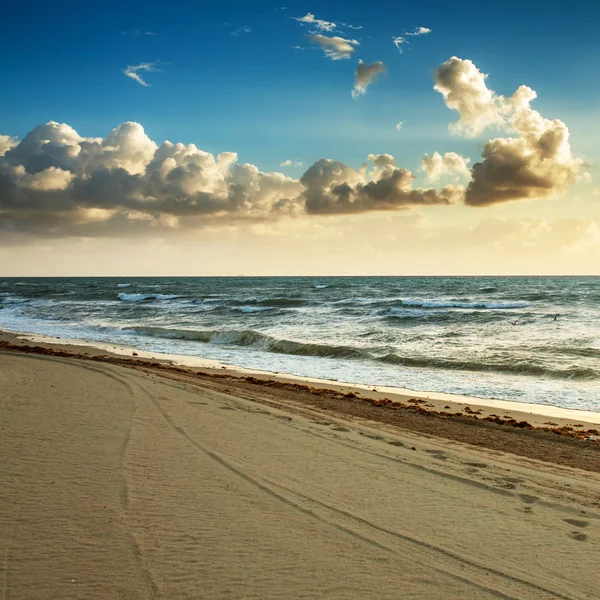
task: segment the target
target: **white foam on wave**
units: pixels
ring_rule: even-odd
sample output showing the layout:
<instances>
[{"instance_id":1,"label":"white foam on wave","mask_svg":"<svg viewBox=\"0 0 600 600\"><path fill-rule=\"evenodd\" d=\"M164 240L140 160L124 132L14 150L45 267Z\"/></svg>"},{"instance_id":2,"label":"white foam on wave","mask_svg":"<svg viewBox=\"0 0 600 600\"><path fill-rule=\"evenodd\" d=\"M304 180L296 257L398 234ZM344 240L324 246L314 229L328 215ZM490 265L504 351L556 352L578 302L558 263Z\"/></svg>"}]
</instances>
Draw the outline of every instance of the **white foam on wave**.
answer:
<instances>
[{"instance_id":1,"label":"white foam on wave","mask_svg":"<svg viewBox=\"0 0 600 600\"><path fill-rule=\"evenodd\" d=\"M116 285L118 286L116 287L129 287L134 284L130 283L120 283Z\"/></svg>"},{"instance_id":2,"label":"white foam on wave","mask_svg":"<svg viewBox=\"0 0 600 600\"><path fill-rule=\"evenodd\" d=\"M268 311L273 309L269 307L260 307L246 306L242 306L240 307L233 307L232 310L240 312L247 314L258 313Z\"/></svg>"},{"instance_id":3,"label":"white foam on wave","mask_svg":"<svg viewBox=\"0 0 600 600\"><path fill-rule=\"evenodd\" d=\"M434 300L408 299L403 299L401 302L403 306L411 306L423 308L452 308L475 309L491 309L489 310L524 308L531 306L529 302L509 302L477 301L456 301Z\"/></svg>"},{"instance_id":4,"label":"white foam on wave","mask_svg":"<svg viewBox=\"0 0 600 600\"><path fill-rule=\"evenodd\" d=\"M20 304L28 302L28 300L23 298L18 297L14 297L8 296L3 299L1 303L5 305L11 305Z\"/></svg>"},{"instance_id":5,"label":"white foam on wave","mask_svg":"<svg viewBox=\"0 0 600 600\"><path fill-rule=\"evenodd\" d=\"M170 300L175 299L181 296L167 294L145 293L147 294L139 293L118 293L118 299L123 301L127 301L136 302L150 300Z\"/></svg>"}]
</instances>

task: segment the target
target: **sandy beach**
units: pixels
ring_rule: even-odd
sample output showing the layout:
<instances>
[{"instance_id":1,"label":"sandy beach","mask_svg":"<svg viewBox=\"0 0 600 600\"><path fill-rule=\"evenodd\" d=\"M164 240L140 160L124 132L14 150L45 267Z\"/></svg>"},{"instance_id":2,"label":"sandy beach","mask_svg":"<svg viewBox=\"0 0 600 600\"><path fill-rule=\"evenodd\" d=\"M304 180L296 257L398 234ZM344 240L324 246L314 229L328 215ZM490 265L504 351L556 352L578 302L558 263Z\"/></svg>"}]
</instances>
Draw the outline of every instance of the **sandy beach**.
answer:
<instances>
[{"instance_id":1,"label":"sandy beach","mask_svg":"<svg viewBox=\"0 0 600 600\"><path fill-rule=\"evenodd\" d=\"M593 420L533 427L502 425L462 410L460 415L440 414L435 403L406 397L383 402L382 391L325 390L286 381L172 367L153 361L118 358L87 348L37 349L15 348L15 337L3 333L0 373L0 599L101 598L501 598L588 599L600 597L600 445L593 439Z\"/></svg>"}]
</instances>

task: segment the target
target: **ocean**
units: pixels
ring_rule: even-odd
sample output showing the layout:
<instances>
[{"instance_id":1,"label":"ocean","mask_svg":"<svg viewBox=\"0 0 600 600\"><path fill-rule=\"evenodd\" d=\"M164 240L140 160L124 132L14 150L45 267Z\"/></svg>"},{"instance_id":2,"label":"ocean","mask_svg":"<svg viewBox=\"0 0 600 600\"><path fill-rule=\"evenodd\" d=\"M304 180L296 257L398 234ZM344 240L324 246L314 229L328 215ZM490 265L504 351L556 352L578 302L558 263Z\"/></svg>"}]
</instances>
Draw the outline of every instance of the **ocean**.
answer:
<instances>
[{"instance_id":1,"label":"ocean","mask_svg":"<svg viewBox=\"0 0 600 600\"><path fill-rule=\"evenodd\" d=\"M340 381L553 405L570 408L600 411L600 277L264 277L182 278L150 278L0 278L0 329L124 345L155 352L201 357L243 367Z\"/></svg>"}]
</instances>

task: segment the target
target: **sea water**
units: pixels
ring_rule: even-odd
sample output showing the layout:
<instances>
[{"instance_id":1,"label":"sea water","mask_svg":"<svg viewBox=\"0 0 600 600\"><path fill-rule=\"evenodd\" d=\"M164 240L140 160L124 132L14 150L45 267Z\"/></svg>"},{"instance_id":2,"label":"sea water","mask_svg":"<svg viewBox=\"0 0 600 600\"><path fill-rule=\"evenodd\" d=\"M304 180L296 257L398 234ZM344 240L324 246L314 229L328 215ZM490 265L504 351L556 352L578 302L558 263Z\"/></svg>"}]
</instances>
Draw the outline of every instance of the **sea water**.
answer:
<instances>
[{"instance_id":1,"label":"sea water","mask_svg":"<svg viewBox=\"0 0 600 600\"><path fill-rule=\"evenodd\" d=\"M600 277L261 277L185 278L159 277L149 278L0 278L0 327L9 330L133 346L145 350L213 359L237 366L347 382L402 387L416 390L453 393L600 411Z\"/></svg>"}]
</instances>

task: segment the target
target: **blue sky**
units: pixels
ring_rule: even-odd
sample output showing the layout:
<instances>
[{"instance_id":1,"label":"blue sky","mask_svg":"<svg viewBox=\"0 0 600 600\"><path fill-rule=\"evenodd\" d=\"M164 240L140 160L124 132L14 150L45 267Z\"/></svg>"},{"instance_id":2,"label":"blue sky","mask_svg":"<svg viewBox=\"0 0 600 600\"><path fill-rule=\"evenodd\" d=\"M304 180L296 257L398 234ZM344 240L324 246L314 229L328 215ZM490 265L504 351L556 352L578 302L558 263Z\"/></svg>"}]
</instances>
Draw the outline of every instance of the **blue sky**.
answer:
<instances>
[{"instance_id":1,"label":"blue sky","mask_svg":"<svg viewBox=\"0 0 600 600\"><path fill-rule=\"evenodd\" d=\"M208 151L236 150L242 159L272 170L285 158L297 158L308 164L323 155L358 165L370 152L389 152L413 168L423 152L474 147L471 142L449 138L446 125L455 117L432 89L432 70L453 55L473 60L483 72L490 73L489 85L499 93L510 94L523 82L539 92L535 108L548 115L570 113L573 144L588 153L586 116L600 109L600 82L596 76L600 59L596 28L600 18L599 3L568 2L556 8L547 3L507 2L500 5L481 2L365 3L330 2L314 4L281 2L285 10L272 3L113 2L11 3L3 9L9 26L2 37L2 93L0 97L0 132L21 137L36 125L51 120L68 123L83 135L104 136L117 124L129 120L141 122L152 139L191 142ZM344 30L338 35L357 38L361 43L351 60L328 61L319 50L294 50L292 45L310 46L305 37L310 28L290 18L310 12L322 19L364 27L359 30ZM388 71L357 100L350 97L356 60L382 61ZM160 72L147 74L148 89L123 76L123 68L143 62L160 62ZM424 25L433 33L412 39L402 55L396 50L390 38ZM234 37L230 32L247 25L252 31ZM400 119L406 124L400 134L393 127Z\"/></svg>"}]
</instances>

